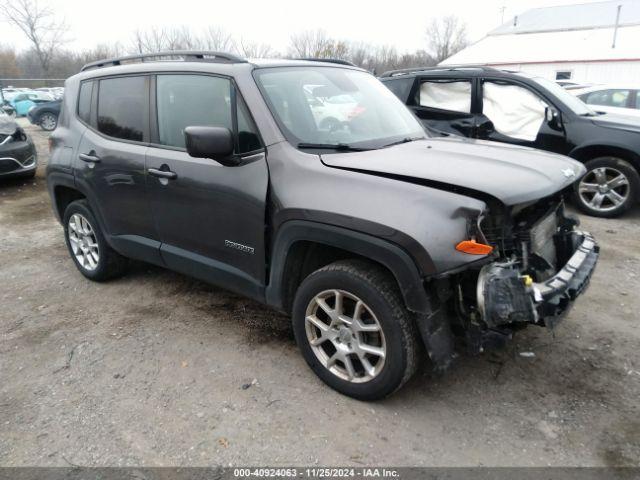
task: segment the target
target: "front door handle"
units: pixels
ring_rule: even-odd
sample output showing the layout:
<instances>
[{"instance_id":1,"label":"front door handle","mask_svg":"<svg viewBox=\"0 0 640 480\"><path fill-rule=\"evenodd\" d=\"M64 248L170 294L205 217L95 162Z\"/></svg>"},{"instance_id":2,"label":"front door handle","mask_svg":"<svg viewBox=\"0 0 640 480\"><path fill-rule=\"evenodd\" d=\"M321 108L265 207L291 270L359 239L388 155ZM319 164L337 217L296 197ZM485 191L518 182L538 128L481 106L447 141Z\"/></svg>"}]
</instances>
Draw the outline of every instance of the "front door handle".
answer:
<instances>
[{"instance_id":1,"label":"front door handle","mask_svg":"<svg viewBox=\"0 0 640 480\"><path fill-rule=\"evenodd\" d=\"M172 179L170 180L177 178L177 174L175 172L157 169L153 168L150 168L147 170L150 175L160 178L167 179Z\"/></svg>"},{"instance_id":2,"label":"front door handle","mask_svg":"<svg viewBox=\"0 0 640 480\"><path fill-rule=\"evenodd\" d=\"M79 159L85 162L90 163L98 163L102 160L97 156L95 154L93 151L88 154L80 153L79 155Z\"/></svg>"}]
</instances>

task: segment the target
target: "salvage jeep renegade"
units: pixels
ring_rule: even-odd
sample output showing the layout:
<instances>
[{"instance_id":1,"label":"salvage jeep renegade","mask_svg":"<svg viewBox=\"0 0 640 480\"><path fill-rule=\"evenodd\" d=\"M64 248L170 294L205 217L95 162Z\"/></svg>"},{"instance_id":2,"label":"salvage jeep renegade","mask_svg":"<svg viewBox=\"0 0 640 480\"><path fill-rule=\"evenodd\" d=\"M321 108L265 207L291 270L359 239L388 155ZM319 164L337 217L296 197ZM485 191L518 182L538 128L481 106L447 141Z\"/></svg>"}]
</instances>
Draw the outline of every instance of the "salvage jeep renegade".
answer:
<instances>
[{"instance_id":1,"label":"salvage jeep renegade","mask_svg":"<svg viewBox=\"0 0 640 480\"><path fill-rule=\"evenodd\" d=\"M587 285L598 257L598 247L589 234L576 230L577 221L564 213L563 197L586 170L580 163L562 156L514 146L450 137L433 139L398 98L369 73L344 63L308 61L250 61L216 52L175 52L110 59L88 65L68 80L59 125L51 138L51 159L47 169L48 188L72 258L80 272L91 280L103 281L123 273L128 259L137 259L172 269L239 293L290 314L297 343L311 369L332 388L359 399L375 399L393 393L413 375L424 349L436 369L445 370L454 356L454 345L476 353L530 324L552 327ZM322 113L337 110L327 104L341 104L341 117L327 122Z\"/></svg>"}]
</instances>

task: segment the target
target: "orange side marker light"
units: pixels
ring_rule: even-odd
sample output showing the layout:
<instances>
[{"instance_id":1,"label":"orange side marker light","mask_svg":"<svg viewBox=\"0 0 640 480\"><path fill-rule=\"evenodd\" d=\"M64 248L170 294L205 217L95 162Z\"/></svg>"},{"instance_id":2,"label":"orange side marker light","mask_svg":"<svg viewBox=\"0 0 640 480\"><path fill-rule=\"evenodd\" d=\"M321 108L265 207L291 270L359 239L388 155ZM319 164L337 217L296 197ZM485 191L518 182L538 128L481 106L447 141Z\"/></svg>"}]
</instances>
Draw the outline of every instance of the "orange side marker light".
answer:
<instances>
[{"instance_id":1,"label":"orange side marker light","mask_svg":"<svg viewBox=\"0 0 640 480\"><path fill-rule=\"evenodd\" d=\"M489 245L478 243L474 240L466 240L458 243L455 248L459 251L467 254L474 255L488 255L493 251L493 247Z\"/></svg>"}]
</instances>

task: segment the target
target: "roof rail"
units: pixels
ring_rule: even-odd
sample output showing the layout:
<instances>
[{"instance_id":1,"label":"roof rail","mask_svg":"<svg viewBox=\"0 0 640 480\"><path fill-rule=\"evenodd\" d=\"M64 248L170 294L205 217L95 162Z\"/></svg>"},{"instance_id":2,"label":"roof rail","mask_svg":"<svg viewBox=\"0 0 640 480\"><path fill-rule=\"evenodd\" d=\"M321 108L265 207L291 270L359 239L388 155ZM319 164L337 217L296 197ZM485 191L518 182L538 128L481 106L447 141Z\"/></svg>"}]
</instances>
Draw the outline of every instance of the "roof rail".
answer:
<instances>
[{"instance_id":1,"label":"roof rail","mask_svg":"<svg viewBox=\"0 0 640 480\"><path fill-rule=\"evenodd\" d=\"M247 63L245 59L229 53L212 51L198 51L176 50L174 51L165 51L140 54L136 54L101 60L89 63L83 66L80 71L82 71L109 66L117 66L126 63L144 62L151 59L162 60L173 57L179 57L186 61L218 62L219 63Z\"/></svg>"},{"instance_id":2,"label":"roof rail","mask_svg":"<svg viewBox=\"0 0 640 480\"><path fill-rule=\"evenodd\" d=\"M342 65L357 67L356 65L348 61L340 59L326 58L306 57L304 58L297 58L296 60L312 61L317 62L321 62L332 63Z\"/></svg>"},{"instance_id":3,"label":"roof rail","mask_svg":"<svg viewBox=\"0 0 640 480\"><path fill-rule=\"evenodd\" d=\"M390 77L426 71L446 71L469 70L492 71L498 71L500 70L493 67L479 65L444 65L442 66L418 67L386 71L379 77Z\"/></svg>"}]
</instances>

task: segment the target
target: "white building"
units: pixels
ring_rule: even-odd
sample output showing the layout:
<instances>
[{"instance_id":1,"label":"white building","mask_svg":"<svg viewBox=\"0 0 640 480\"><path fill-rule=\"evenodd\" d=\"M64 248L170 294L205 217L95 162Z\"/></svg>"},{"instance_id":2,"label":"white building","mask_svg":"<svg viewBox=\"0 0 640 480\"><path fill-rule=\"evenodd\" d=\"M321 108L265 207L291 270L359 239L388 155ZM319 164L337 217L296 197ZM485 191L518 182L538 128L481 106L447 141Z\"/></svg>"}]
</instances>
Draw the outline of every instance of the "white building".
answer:
<instances>
[{"instance_id":1,"label":"white building","mask_svg":"<svg viewBox=\"0 0 640 480\"><path fill-rule=\"evenodd\" d=\"M602 2L532 9L520 15L489 33L485 37L442 62L441 65L486 65L511 70L522 71L545 77L552 80L569 79L581 82L603 83L640 82L640 0L615 0Z\"/></svg>"}]
</instances>

